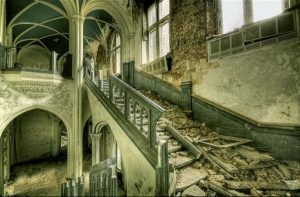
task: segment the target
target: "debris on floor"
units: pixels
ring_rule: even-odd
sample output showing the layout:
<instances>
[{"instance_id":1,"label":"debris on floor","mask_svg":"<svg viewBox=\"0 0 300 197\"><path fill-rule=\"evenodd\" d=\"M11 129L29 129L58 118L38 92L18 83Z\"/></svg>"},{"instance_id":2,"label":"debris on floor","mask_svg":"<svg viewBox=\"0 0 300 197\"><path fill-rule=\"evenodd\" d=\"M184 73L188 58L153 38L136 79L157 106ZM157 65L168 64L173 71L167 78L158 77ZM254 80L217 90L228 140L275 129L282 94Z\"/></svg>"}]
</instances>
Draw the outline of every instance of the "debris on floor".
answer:
<instances>
[{"instance_id":1,"label":"debris on floor","mask_svg":"<svg viewBox=\"0 0 300 197\"><path fill-rule=\"evenodd\" d=\"M283 161L273 158L270 154L261 151L251 146L251 140L222 135L210 129L205 123L201 123L194 121L189 117L189 113L170 103L162 99L150 91L141 91L142 93L167 110L157 123L157 140L168 140L169 158L169 162L173 164L176 170L177 175L176 196L268 196L300 196L300 163L296 161ZM195 154L192 153L187 146L181 143L169 132L165 130L167 125L170 125L176 129L184 139L200 150L201 156L198 160Z\"/></svg>"}]
</instances>

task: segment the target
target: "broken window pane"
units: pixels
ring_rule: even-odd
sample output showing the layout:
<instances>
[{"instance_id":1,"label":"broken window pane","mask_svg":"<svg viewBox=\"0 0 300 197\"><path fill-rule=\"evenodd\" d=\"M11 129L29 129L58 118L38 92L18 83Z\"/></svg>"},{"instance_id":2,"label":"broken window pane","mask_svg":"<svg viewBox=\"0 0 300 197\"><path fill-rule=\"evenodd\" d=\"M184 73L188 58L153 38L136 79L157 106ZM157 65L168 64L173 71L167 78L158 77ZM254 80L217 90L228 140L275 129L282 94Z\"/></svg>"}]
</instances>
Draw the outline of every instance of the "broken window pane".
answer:
<instances>
[{"instance_id":1,"label":"broken window pane","mask_svg":"<svg viewBox=\"0 0 300 197\"><path fill-rule=\"evenodd\" d=\"M156 10L155 3L151 5L148 10L148 25L149 27L155 23L156 21Z\"/></svg>"},{"instance_id":2,"label":"broken window pane","mask_svg":"<svg viewBox=\"0 0 300 197\"><path fill-rule=\"evenodd\" d=\"M164 56L165 55L169 52L170 48L169 43L169 23L166 23L160 27L160 56Z\"/></svg>"},{"instance_id":3,"label":"broken window pane","mask_svg":"<svg viewBox=\"0 0 300 197\"><path fill-rule=\"evenodd\" d=\"M223 33L226 33L231 31L242 26L244 24L243 15L243 0L222 0L222 9L223 27Z\"/></svg>"},{"instance_id":4,"label":"broken window pane","mask_svg":"<svg viewBox=\"0 0 300 197\"><path fill-rule=\"evenodd\" d=\"M280 14L283 10L283 4L282 0L253 0L253 16L254 22L266 19Z\"/></svg>"},{"instance_id":5,"label":"broken window pane","mask_svg":"<svg viewBox=\"0 0 300 197\"><path fill-rule=\"evenodd\" d=\"M153 31L149 33L149 61L152 61L156 59L156 31Z\"/></svg>"},{"instance_id":6,"label":"broken window pane","mask_svg":"<svg viewBox=\"0 0 300 197\"><path fill-rule=\"evenodd\" d=\"M169 0L162 0L159 4L159 19L161 19L168 15L169 15Z\"/></svg>"}]
</instances>

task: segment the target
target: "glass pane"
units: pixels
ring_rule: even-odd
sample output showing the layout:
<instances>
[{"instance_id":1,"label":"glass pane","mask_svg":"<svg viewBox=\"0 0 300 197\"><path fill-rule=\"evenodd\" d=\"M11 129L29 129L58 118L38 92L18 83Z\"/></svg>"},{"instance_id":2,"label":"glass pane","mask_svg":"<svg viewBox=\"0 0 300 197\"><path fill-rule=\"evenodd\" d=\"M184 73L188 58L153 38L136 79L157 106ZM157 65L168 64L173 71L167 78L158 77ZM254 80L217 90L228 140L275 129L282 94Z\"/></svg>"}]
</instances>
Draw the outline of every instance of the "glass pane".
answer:
<instances>
[{"instance_id":1,"label":"glass pane","mask_svg":"<svg viewBox=\"0 0 300 197\"><path fill-rule=\"evenodd\" d=\"M149 35L149 60L150 62L156 59L157 55L156 57L156 31L152 31L154 32L150 32Z\"/></svg>"},{"instance_id":2,"label":"glass pane","mask_svg":"<svg viewBox=\"0 0 300 197\"><path fill-rule=\"evenodd\" d=\"M148 10L148 25L149 27L155 23L156 21L156 10L155 3L151 5Z\"/></svg>"},{"instance_id":3,"label":"glass pane","mask_svg":"<svg viewBox=\"0 0 300 197\"><path fill-rule=\"evenodd\" d=\"M160 56L164 56L165 55L170 51L169 40L169 23L168 23L164 24L164 25L160 27Z\"/></svg>"},{"instance_id":4,"label":"glass pane","mask_svg":"<svg viewBox=\"0 0 300 197\"><path fill-rule=\"evenodd\" d=\"M161 19L166 16L169 15L169 0L164 0L160 2L159 5L159 19Z\"/></svg>"},{"instance_id":5,"label":"glass pane","mask_svg":"<svg viewBox=\"0 0 300 197\"><path fill-rule=\"evenodd\" d=\"M243 0L222 0L222 8L223 26L223 33L226 33L231 31L242 26L244 24L243 15Z\"/></svg>"},{"instance_id":6,"label":"glass pane","mask_svg":"<svg viewBox=\"0 0 300 197\"><path fill-rule=\"evenodd\" d=\"M142 41L142 64L146 64L147 62L147 42L146 41Z\"/></svg>"},{"instance_id":7,"label":"glass pane","mask_svg":"<svg viewBox=\"0 0 300 197\"><path fill-rule=\"evenodd\" d=\"M117 32L116 37L116 47L120 46L121 45L121 41L120 36Z\"/></svg>"},{"instance_id":8,"label":"glass pane","mask_svg":"<svg viewBox=\"0 0 300 197\"><path fill-rule=\"evenodd\" d=\"M282 0L253 0L253 17L255 22L258 21L265 19L270 18L274 16L279 15L283 10L283 4Z\"/></svg>"},{"instance_id":9,"label":"glass pane","mask_svg":"<svg viewBox=\"0 0 300 197\"><path fill-rule=\"evenodd\" d=\"M116 73L121 73L121 56L120 49L119 47L116 51Z\"/></svg>"}]
</instances>

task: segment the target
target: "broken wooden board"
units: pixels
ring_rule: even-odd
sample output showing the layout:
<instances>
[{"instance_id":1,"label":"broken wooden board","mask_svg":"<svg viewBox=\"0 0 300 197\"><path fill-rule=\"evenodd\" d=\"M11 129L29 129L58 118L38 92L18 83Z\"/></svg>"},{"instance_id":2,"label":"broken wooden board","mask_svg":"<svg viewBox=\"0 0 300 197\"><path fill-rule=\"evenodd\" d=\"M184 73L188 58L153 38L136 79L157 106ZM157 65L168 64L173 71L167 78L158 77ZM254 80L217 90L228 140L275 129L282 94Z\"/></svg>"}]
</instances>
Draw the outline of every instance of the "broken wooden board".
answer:
<instances>
[{"instance_id":1,"label":"broken wooden board","mask_svg":"<svg viewBox=\"0 0 300 197\"><path fill-rule=\"evenodd\" d=\"M177 155L177 157L175 158L173 157L169 158L169 162L175 165L173 166L177 169L181 168L188 165L192 163L196 160L195 157L191 156L183 156Z\"/></svg>"},{"instance_id":2,"label":"broken wooden board","mask_svg":"<svg viewBox=\"0 0 300 197\"><path fill-rule=\"evenodd\" d=\"M196 157L196 159L198 159L200 158L202 153L196 148L194 144L187 140L177 129L170 125L167 125L166 130L167 131L171 134L174 139L175 139L180 143Z\"/></svg>"},{"instance_id":3,"label":"broken wooden board","mask_svg":"<svg viewBox=\"0 0 300 197\"><path fill-rule=\"evenodd\" d=\"M211 146L217 148L226 148L230 147L237 146L248 143L252 142L252 140L241 138L234 137L221 135L219 137L215 137L202 139L200 139L196 142L206 145ZM222 144L215 144L212 142L206 142L209 141L214 141L216 140L222 140L231 141L230 143Z\"/></svg>"},{"instance_id":4,"label":"broken wooden board","mask_svg":"<svg viewBox=\"0 0 300 197\"><path fill-rule=\"evenodd\" d=\"M249 195L233 190L229 190L225 188L220 184L215 181L206 181L208 182L207 184L210 189L223 196L231 197L234 196L244 197L245 196L249 196Z\"/></svg>"},{"instance_id":5,"label":"broken wooden board","mask_svg":"<svg viewBox=\"0 0 300 197\"><path fill-rule=\"evenodd\" d=\"M176 188L176 192L180 192L186 189L191 186L199 183L199 181L208 177L208 174L205 168L197 169L190 167L188 167L178 172L179 174L179 178L177 181Z\"/></svg>"},{"instance_id":6,"label":"broken wooden board","mask_svg":"<svg viewBox=\"0 0 300 197\"><path fill-rule=\"evenodd\" d=\"M236 149L235 148L235 152L236 152L241 156L245 158L250 159L254 161L265 162L269 161L273 161L274 159L274 158L266 154L257 152L258 151L251 151L241 147L240 147Z\"/></svg>"},{"instance_id":7,"label":"broken wooden board","mask_svg":"<svg viewBox=\"0 0 300 197\"><path fill-rule=\"evenodd\" d=\"M231 189L236 189L240 190L247 189L256 188L256 189L275 190L299 190L300 188L300 181L298 180L286 180L279 182L272 183L268 182L247 181L232 181L226 180L225 183L226 187L227 187Z\"/></svg>"},{"instance_id":8,"label":"broken wooden board","mask_svg":"<svg viewBox=\"0 0 300 197\"><path fill-rule=\"evenodd\" d=\"M233 173L239 171L239 169L235 166L230 163L227 162L223 159L216 156L210 154L210 157L220 166L228 172Z\"/></svg>"}]
</instances>

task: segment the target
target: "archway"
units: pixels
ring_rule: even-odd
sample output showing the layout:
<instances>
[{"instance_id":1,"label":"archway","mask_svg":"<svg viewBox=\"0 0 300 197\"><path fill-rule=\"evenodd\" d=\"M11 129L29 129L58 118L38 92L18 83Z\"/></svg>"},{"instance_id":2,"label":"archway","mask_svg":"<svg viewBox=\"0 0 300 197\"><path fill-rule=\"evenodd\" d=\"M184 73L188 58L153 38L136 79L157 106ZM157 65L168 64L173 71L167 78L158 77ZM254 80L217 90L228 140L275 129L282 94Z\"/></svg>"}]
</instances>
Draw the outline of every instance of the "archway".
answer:
<instances>
[{"instance_id":1,"label":"archway","mask_svg":"<svg viewBox=\"0 0 300 197\"><path fill-rule=\"evenodd\" d=\"M100 122L95 125L95 127L93 130L90 134L92 142L92 165L95 165L105 160L113 158L116 162L118 181L118 194L123 196L126 192L125 191L123 178L124 170L123 166L121 153L118 144L112 131L111 130L110 126L105 122Z\"/></svg>"},{"instance_id":2,"label":"archway","mask_svg":"<svg viewBox=\"0 0 300 197\"><path fill-rule=\"evenodd\" d=\"M3 170L1 170L5 183L5 195L60 195L60 189L59 185L67 176L67 159L66 154L61 154L62 136L67 134L67 127L60 118L51 112L39 109L33 109L20 114L14 118L6 127L1 137L1 153L3 161Z\"/></svg>"}]
</instances>

